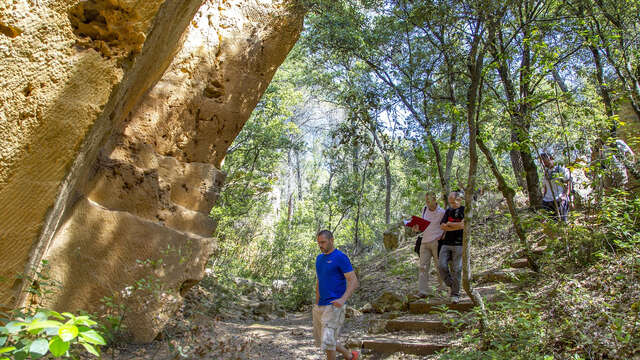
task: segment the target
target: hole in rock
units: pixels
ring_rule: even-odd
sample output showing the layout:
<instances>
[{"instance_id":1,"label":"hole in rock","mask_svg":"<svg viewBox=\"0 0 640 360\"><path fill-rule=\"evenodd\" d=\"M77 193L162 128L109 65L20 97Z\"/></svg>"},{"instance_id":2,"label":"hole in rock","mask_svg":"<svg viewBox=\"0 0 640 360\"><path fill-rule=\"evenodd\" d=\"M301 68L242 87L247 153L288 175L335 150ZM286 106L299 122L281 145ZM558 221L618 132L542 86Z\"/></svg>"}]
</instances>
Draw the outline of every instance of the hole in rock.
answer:
<instances>
[{"instance_id":1,"label":"hole in rock","mask_svg":"<svg viewBox=\"0 0 640 360\"><path fill-rule=\"evenodd\" d=\"M184 297L188 291L190 289L194 286L200 281L192 279L191 279L187 279L189 280L184 281L180 287L179 292L182 297Z\"/></svg>"}]
</instances>

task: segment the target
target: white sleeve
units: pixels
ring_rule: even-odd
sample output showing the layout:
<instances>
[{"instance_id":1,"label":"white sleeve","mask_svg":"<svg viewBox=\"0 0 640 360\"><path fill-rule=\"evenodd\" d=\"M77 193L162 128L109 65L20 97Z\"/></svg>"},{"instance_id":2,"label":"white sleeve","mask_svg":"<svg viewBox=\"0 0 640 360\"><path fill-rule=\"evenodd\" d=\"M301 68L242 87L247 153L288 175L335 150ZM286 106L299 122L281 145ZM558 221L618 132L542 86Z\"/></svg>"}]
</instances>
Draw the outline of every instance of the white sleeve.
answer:
<instances>
[{"instance_id":1,"label":"white sleeve","mask_svg":"<svg viewBox=\"0 0 640 360\"><path fill-rule=\"evenodd\" d=\"M631 148L622 140L618 139L617 141L616 139L616 145L619 151L623 154L629 154L634 155L634 154Z\"/></svg>"}]
</instances>

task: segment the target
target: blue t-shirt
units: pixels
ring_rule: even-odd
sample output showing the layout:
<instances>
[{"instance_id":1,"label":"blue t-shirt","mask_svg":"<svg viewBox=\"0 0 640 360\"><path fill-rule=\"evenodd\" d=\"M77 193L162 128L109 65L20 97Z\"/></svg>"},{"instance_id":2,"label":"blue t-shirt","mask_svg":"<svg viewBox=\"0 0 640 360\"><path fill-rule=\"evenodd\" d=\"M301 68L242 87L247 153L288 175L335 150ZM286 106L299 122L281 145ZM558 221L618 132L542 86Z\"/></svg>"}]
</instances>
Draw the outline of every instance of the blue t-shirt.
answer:
<instances>
[{"instance_id":1,"label":"blue t-shirt","mask_svg":"<svg viewBox=\"0 0 640 360\"><path fill-rule=\"evenodd\" d=\"M316 261L316 270L319 286L319 291L320 297L318 305L322 306L331 304L331 301L338 299L345 293L347 284L344 274L353 271L349 258L343 253L335 248L330 254L326 255L322 253L317 256Z\"/></svg>"}]
</instances>

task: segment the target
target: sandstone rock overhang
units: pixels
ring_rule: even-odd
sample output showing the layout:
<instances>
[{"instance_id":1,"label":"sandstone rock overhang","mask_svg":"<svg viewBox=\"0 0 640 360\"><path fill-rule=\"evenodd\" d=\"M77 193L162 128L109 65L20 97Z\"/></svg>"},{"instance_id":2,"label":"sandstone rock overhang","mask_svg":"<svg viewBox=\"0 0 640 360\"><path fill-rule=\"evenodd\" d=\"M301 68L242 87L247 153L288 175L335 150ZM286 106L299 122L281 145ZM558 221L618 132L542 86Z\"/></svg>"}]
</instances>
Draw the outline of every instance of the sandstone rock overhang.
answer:
<instances>
[{"instance_id":1,"label":"sandstone rock overhang","mask_svg":"<svg viewBox=\"0 0 640 360\"><path fill-rule=\"evenodd\" d=\"M0 93L0 127L5 135L0 141L0 276L0 303L10 306L25 305L24 288L30 284L15 279L18 274L33 271L43 258L51 263L50 276L61 285L42 305L65 310L98 310L100 299L106 296L122 301L131 312L127 325L135 342L151 341L180 301L182 293L200 279L214 244L212 236L215 225L208 216L225 178L219 169L228 147L241 129L274 74L298 38L304 14L294 1L226 0L97 0L79 1L53 0L46 2L17 2L0 4L0 67L4 71ZM151 285L137 290L135 282L147 278Z\"/></svg>"}]
</instances>

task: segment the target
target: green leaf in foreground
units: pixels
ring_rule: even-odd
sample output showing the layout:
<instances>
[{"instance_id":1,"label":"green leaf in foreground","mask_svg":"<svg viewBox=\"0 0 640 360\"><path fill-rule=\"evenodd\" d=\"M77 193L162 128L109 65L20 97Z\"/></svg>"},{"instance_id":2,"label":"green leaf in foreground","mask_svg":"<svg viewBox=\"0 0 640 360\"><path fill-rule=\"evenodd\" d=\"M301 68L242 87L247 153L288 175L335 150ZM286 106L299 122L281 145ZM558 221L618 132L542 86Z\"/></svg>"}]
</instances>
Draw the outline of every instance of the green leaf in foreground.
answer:
<instances>
[{"instance_id":1,"label":"green leaf in foreground","mask_svg":"<svg viewBox=\"0 0 640 360\"><path fill-rule=\"evenodd\" d=\"M92 344L101 345L106 345L106 343L104 339L97 331L93 330L87 330L89 331L81 332L79 335L80 338L85 341Z\"/></svg>"},{"instance_id":2,"label":"green leaf in foreground","mask_svg":"<svg viewBox=\"0 0 640 360\"><path fill-rule=\"evenodd\" d=\"M42 321L38 320L35 320L35 321L28 325L27 330L39 329L46 328L57 328L63 325L61 322L50 320L46 320Z\"/></svg>"},{"instance_id":3,"label":"green leaf in foreground","mask_svg":"<svg viewBox=\"0 0 640 360\"><path fill-rule=\"evenodd\" d=\"M61 356L68 350L70 345L68 342L64 342L60 337L56 336L49 343L49 349L53 355L57 357Z\"/></svg>"},{"instance_id":4,"label":"green leaf in foreground","mask_svg":"<svg viewBox=\"0 0 640 360\"><path fill-rule=\"evenodd\" d=\"M0 348L0 354L3 353L9 352L14 350L17 348L13 346L8 347Z\"/></svg>"},{"instance_id":5,"label":"green leaf in foreground","mask_svg":"<svg viewBox=\"0 0 640 360\"><path fill-rule=\"evenodd\" d=\"M13 355L13 360L23 360L27 358L28 354L24 348L18 352L14 352Z\"/></svg>"},{"instance_id":6,"label":"green leaf in foreground","mask_svg":"<svg viewBox=\"0 0 640 360\"><path fill-rule=\"evenodd\" d=\"M22 326L26 325L24 322L12 321L8 323L5 326L9 334L16 334L21 330Z\"/></svg>"},{"instance_id":7,"label":"green leaf in foreground","mask_svg":"<svg viewBox=\"0 0 640 360\"><path fill-rule=\"evenodd\" d=\"M94 355L99 357L100 355L98 351L93 345L86 343L82 342L81 345L90 353Z\"/></svg>"},{"instance_id":8,"label":"green leaf in foreground","mask_svg":"<svg viewBox=\"0 0 640 360\"><path fill-rule=\"evenodd\" d=\"M58 335L63 341L67 342L74 339L78 334L78 329L75 325L65 324L58 329Z\"/></svg>"},{"instance_id":9,"label":"green leaf in foreground","mask_svg":"<svg viewBox=\"0 0 640 360\"><path fill-rule=\"evenodd\" d=\"M49 347L48 341L45 339L37 339L31 344L29 348L29 352L32 358L35 359L39 358L48 353Z\"/></svg>"},{"instance_id":10,"label":"green leaf in foreground","mask_svg":"<svg viewBox=\"0 0 640 360\"><path fill-rule=\"evenodd\" d=\"M56 318L60 320L64 320L65 318L59 313L55 311L51 310L49 311L48 312L49 316L55 317Z\"/></svg>"}]
</instances>

